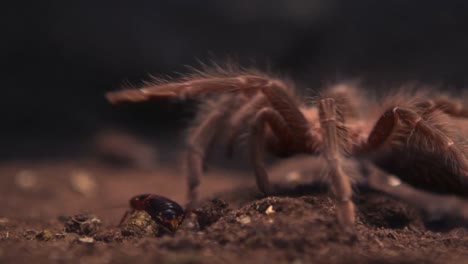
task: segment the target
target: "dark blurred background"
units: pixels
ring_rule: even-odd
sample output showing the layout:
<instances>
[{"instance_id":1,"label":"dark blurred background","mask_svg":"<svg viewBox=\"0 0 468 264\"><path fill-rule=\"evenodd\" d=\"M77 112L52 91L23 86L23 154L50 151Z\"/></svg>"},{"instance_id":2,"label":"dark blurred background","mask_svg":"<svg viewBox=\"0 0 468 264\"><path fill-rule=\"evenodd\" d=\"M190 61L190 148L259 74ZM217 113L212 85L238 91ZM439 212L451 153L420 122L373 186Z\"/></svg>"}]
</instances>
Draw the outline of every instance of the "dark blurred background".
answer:
<instances>
[{"instance_id":1,"label":"dark blurred background","mask_svg":"<svg viewBox=\"0 0 468 264\"><path fill-rule=\"evenodd\" d=\"M358 77L377 87L397 85L406 81L417 81L437 84L462 90L467 84L468 48L468 2L463 0L442 1L308 0L266 0L232 1L207 0L201 1L13 1L1 4L0 17L3 27L0 44L1 81L0 118L1 122L0 157L4 158L63 155L81 153L88 140L103 128L123 128L138 134L161 139L186 126L193 114L193 104L163 102L132 105L111 106L104 99L104 92L116 89L126 83L137 84L150 74L163 75L188 72L184 65L197 66L197 60L206 61L213 58L220 61L229 56L248 66L252 63L269 66L275 71L295 79L300 87L319 89L329 81Z\"/></svg>"}]
</instances>

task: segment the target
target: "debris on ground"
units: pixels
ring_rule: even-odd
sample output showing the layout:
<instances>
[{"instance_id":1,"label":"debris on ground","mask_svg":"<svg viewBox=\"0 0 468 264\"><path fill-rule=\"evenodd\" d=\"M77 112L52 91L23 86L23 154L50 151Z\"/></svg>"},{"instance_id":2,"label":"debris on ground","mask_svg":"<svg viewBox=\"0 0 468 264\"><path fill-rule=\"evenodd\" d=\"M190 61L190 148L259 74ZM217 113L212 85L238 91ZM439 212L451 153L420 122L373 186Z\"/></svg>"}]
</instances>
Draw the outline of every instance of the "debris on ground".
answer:
<instances>
[{"instance_id":1,"label":"debris on ground","mask_svg":"<svg viewBox=\"0 0 468 264\"><path fill-rule=\"evenodd\" d=\"M218 199L213 199L201 205L201 207L193 211L197 217L198 224L200 231L211 225L217 221L224 215L230 211L228 204L224 200Z\"/></svg>"},{"instance_id":2,"label":"debris on ground","mask_svg":"<svg viewBox=\"0 0 468 264\"><path fill-rule=\"evenodd\" d=\"M78 238L78 242L86 244L93 244L95 241L93 237L83 236L85 237L82 237Z\"/></svg>"},{"instance_id":3,"label":"debris on ground","mask_svg":"<svg viewBox=\"0 0 468 264\"><path fill-rule=\"evenodd\" d=\"M146 211L142 210L136 210L130 214L127 221L125 222L121 228L121 232L122 236L126 237L135 236L139 237L150 236L156 236L160 234L160 229L158 225Z\"/></svg>"},{"instance_id":4,"label":"debris on ground","mask_svg":"<svg viewBox=\"0 0 468 264\"><path fill-rule=\"evenodd\" d=\"M60 219L64 224L64 231L68 233L76 233L80 235L92 235L96 233L99 229L101 225L101 220L93 215L89 214L80 214L75 216L61 217Z\"/></svg>"},{"instance_id":5,"label":"debris on ground","mask_svg":"<svg viewBox=\"0 0 468 264\"><path fill-rule=\"evenodd\" d=\"M246 215L238 217L237 216L236 221L237 221L243 225L246 225L250 223L251 222L251 218L248 216L244 216Z\"/></svg>"},{"instance_id":6,"label":"debris on ground","mask_svg":"<svg viewBox=\"0 0 468 264\"><path fill-rule=\"evenodd\" d=\"M269 215L275 213L275 210L274 210L272 205L271 205L265 210L265 214Z\"/></svg>"},{"instance_id":7,"label":"debris on ground","mask_svg":"<svg viewBox=\"0 0 468 264\"><path fill-rule=\"evenodd\" d=\"M212 190L230 180L217 172L205 176L202 192L206 198L201 198L200 207L187 215L183 223L175 233L164 233L145 211L136 211L119 227L115 226L121 216L121 210L106 210L120 205L126 206L129 197L147 188L154 192L175 186L164 194L179 201L183 199L186 189L180 187L181 178L179 174L157 171L145 172L130 170L114 170L107 167L94 170L87 166L91 175L99 176L99 195L88 198L70 188L69 172L82 165L64 166L55 172L49 166L33 170L42 175L46 169L48 177L41 178L41 185L54 187L46 192L26 192L19 188L14 178L0 177L0 190L4 203L0 210L0 263L47 263L51 262L110 263L264 263L329 263L333 264L354 263L465 263L468 258L468 228L463 225L430 227L424 220L426 216L409 204L381 193L358 187L353 197L356 207L355 239L351 240L349 234L343 232L336 215L336 205L327 188L311 184L273 183L270 197L263 197L250 178L245 178L252 186L229 187L239 183L235 177L225 186L229 191L217 192ZM92 208L104 208L99 213L99 219L90 214L69 215L56 220L56 216L64 212L78 212ZM15 167L3 174L16 172Z\"/></svg>"},{"instance_id":8,"label":"debris on ground","mask_svg":"<svg viewBox=\"0 0 468 264\"><path fill-rule=\"evenodd\" d=\"M54 238L54 237L53 233L49 230L46 229L36 234L35 237L38 240L44 241L48 241Z\"/></svg>"}]
</instances>

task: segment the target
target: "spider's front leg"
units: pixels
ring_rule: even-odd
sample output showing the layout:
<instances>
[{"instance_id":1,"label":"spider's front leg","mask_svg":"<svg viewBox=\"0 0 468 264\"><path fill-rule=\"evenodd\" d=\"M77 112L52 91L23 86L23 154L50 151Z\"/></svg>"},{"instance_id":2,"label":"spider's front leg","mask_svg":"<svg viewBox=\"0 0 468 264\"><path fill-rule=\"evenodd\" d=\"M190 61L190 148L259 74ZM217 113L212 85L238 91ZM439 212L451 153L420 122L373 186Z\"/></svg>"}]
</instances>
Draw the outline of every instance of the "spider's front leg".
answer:
<instances>
[{"instance_id":1,"label":"spider's front leg","mask_svg":"<svg viewBox=\"0 0 468 264\"><path fill-rule=\"evenodd\" d=\"M117 91L108 92L106 95L107 100L112 103L131 102L138 102L147 101L151 99L162 98L166 99L171 98L180 98L195 97L210 94L218 94L239 91L248 94L268 86L271 81L269 78L263 76L249 75L237 75L239 76L223 77L212 76L204 77L194 77L172 82L163 82L147 83L142 87L135 89L128 89Z\"/></svg>"},{"instance_id":2,"label":"spider's front leg","mask_svg":"<svg viewBox=\"0 0 468 264\"><path fill-rule=\"evenodd\" d=\"M278 148L281 146L286 146L292 138L291 132L282 116L278 112L271 108L262 108L255 116L253 126L251 132L250 140L249 144L250 146L252 163L254 167L257 185L261 192L262 192L266 195L270 195L270 186L268 176L263 161L263 153L265 148L266 132L265 130L268 125L279 140L274 141L270 134L268 143L270 147Z\"/></svg>"},{"instance_id":3,"label":"spider's front leg","mask_svg":"<svg viewBox=\"0 0 468 264\"><path fill-rule=\"evenodd\" d=\"M229 121L229 125L230 129L228 132L228 139L226 149L226 154L228 157L232 157L234 153L235 144L238 137L242 130L242 128L246 123L250 123L255 115L260 109L269 105L267 98L261 93L257 93L253 98L246 103L236 112L232 115Z\"/></svg>"},{"instance_id":4,"label":"spider's front leg","mask_svg":"<svg viewBox=\"0 0 468 264\"><path fill-rule=\"evenodd\" d=\"M317 140L315 136L310 135L310 130L307 120L299 109L299 103L294 94L293 88L282 81L262 74L233 74L232 76L203 74L199 76L194 76L174 82L148 84L138 89L111 92L106 95L108 100L113 103L128 101L138 102L156 98L178 98L193 97L226 93L234 93L241 94L244 98L252 100L250 106L242 107L238 120L248 120L262 107L271 107L271 111L260 111L255 118L254 124L260 123L263 125L254 125L251 138L252 154L256 172L258 185L263 192L268 193L268 180L260 156L260 150L263 144L261 137L264 137L264 126L269 125L278 142L268 145L288 154L301 153L316 153ZM194 132L192 140L189 139L189 145L192 149L187 155L186 160L188 164L190 190L193 195L191 199L196 200L196 187L201 173L203 156L207 145L206 140L217 122L210 122L206 121L210 124L201 125L200 130ZM233 123L236 128L240 124L234 115ZM255 98L254 94L261 94ZM238 133L234 131L235 136Z\"/></svg>"},{"instance_id":5,"label":"spider's front leg","mask_svg":"<svg viewBox=\"0 0 468 264\"><path fill-rule=\"evenodd\" d=\"M340 141L345 140L339 137L338 132L338 128L337 111L334 98L327 98L320 101L319 110L320 123L322 128L323 142L323 154L327 162L328 168L328 174L331 180L331 186L337 201L337 209L338 219L341 225L348 231L354 232L355 215L354 204L352 200L352 191L350 179L348 175L346 175L342 167L341 154L342 151Z\"/></svg>"},{"instance_id":6,"label":"spider's front leg","mask_svg":"<svg viewBox=\"0 0 468 264\"><path fill-rule=\"evenodd\" d=\"M215 104L211 108L209 112L200 114L201 118L198 123L189 130L186 140L186 150L183 154L183 165L188 183L188 202L187 209L189 210L195 206L198 201L198 187L200 183L200 178L203 172L205 157L213 141L220 130L224 123L224 118L228 115L232 108L234 108L243 101L243 98L238 96L228 96L223 97Z\"/></svg>"},{"instance_id":7,"label":"spider's front leg","mask_svg":"<svg viewBox=\"0 0 468 264\"><path fill-rule=\"evenodd\" d=\"M462 220L466 225L468 222L468 201L456 197L452 195L446 195L436 194L417 189L400 181L397 177L382 170L375 165L368 161L363 161L361 164L361 169L368 179L367 185L375 190L379 190L396 198L407 202L424 211L432 218L437 219L444 217L455 218L455 220Z\"/></svg>"},{"instance_id":8,"label":"spider's front leg","mask_svg":"<svg viewBox=\"0 0 468 264\"><path fill-rule=\"evenodd\" d=\"M250 119L254 118L255 114L263 104L268 105L266 98L260 93L249 99L241 94L235 95L226 95L220 98L218 102L208 109L209 110L199 114L199 120L188 132L186 140L186 149L184 153L182 159L188 184L188 209L195 207L198 201L198 188L204 167L205 157L216 136L224 127L227 131L229 139L228 144L228 149L233 147L242 123L249 123ZM268 186L268 184L264 184L261 186ZM231 119L226 122L226 118Z\"/></svg>"},{"instance_id":9,"label":"spider's front leg","mask_svg":"<svg viewBox=\"0 0 468 264\"><path fill-rule=\"evenodd\" d=\"M262 108L255 114L250 135L249 141L252 163L254 167L256 178L258 188L267 196L270 192L268 176L263 161L263 153L266 149L279 156L286 156L298 153L316 153L319 140L317 136L311 133L307 121L294 102L287 97L281 97L282 93L275 93L276 90L268 90L266 95L271 106Z\"/></svg>"}]
</instances>

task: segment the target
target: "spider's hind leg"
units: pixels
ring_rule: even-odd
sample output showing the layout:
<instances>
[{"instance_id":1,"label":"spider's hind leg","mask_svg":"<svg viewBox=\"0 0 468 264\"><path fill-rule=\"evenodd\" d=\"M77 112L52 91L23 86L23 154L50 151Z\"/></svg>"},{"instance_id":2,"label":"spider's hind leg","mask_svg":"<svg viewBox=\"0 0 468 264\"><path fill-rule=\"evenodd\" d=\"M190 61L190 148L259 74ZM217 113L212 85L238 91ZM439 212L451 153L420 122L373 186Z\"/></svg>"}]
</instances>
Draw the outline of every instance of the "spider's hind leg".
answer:
<instances>
[{"instance_id":1,"label":"spider's hind leg","mask_svg":"<svg viewBox=\"0 0 468 264\"><path fill-rule=\"evenodd\" d=\"M431 219L439 219L443 217L448 217L457 220L463 221L464 225L468 225L468 201L456 197L452 195L443 195L431 193L417 189L401 181L395 176L385 172L367 160L366 161L361 162L361 169L366 176L367 182L370 188L377 190L404 201L426 212Z\"/></svg>"},{"instance_id":2,"label":"spider's hind leg","mask_svg":"<svg viewBox=\"0 0 468 264\"><path fill-rule=\"evenodd\" d=\"M417 112L409 108L395 107L385 112L374 127L368 138L366 152L381 154L374 157L378 159L381 166L392 172L398 165L397 171L393 171L407 182L419 187L434 191L456 193L465 196L468 185L468 161L458 139L448 131L445 131L433 118L438 117L433 114L422 116Z\"/></svg>"}]
</instances>

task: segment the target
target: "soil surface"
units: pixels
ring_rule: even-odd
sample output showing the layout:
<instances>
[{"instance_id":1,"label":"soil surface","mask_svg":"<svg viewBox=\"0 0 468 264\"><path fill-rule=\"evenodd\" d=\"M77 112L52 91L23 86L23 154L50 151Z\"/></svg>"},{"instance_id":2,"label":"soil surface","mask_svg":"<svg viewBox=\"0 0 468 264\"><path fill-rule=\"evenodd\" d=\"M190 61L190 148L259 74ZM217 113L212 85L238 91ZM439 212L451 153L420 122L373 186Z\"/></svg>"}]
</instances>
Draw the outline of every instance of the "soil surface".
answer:
<instances>
[{"instance_id":1,"label":"soil surface","mask_svg":"<svg viewBox=\"0 0 468 264\"><path fill-rule=\"evenodd\" d=\"M202 180L200 192L202 201L195 214L188 215L176 234L155 236L155 232L128 232L117 226L132 196L144 193L153 193L165 196L181 204L185 204L186 184L176 166L163 166L146 170L115 167L94 161L69 161L11 162L0 164L0 263L179 263L424 263L468 263L468 230L462 227L453 226L449 227L429 221L417 210L404 203L379 193L367 190L357 190L355 197L358 216L356 227L356 237L342 232L337 222L334 203L325 187L309 185L301 181L301 173L280 171L273 174L274 190L272 197L263 198L257 190L251 173L210 169Z\"/></svg>"}]
</instances>

